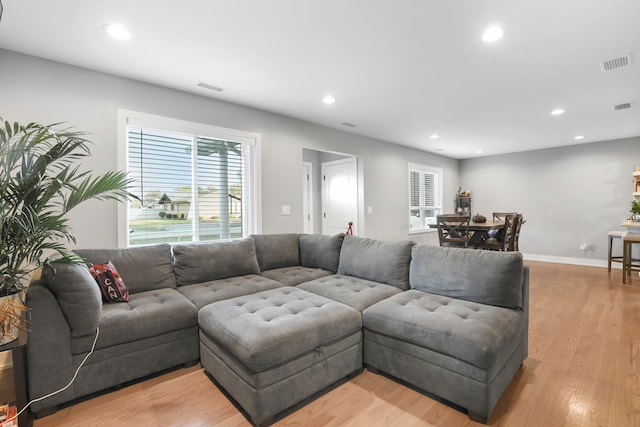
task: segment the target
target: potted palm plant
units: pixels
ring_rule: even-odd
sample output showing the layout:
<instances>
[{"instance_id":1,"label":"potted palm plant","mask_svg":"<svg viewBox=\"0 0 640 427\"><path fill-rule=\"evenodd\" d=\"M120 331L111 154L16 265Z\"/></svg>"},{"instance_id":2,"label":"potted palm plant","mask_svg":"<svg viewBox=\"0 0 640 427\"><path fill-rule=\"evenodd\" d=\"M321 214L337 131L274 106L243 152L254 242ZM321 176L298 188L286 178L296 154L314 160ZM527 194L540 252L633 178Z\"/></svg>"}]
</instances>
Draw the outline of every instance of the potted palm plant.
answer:
<instances>
[{"instance_id":1,"label":"potted palm plant","mask_svg":"<svg viewBox=\"0 0 640 427\"><path fill-rule=\"evenodd\" d=\"M25 294L33 272L47 262L48 255L59 254L58 260L66 262L83 262L79 258L70 256L65 244L76 242L68 223L68 212L88 199L110 200L125 200L133 196L126 190L130 182L125 172L111 171L99 176L80 170L78 163L82 158L90 156L89 141L85 139L86 133L67 129L58 129L59 123L51 125L11 123L0 118L0 345L16 338L19 328L25 328Z\"/></svg>"}]
</instances>

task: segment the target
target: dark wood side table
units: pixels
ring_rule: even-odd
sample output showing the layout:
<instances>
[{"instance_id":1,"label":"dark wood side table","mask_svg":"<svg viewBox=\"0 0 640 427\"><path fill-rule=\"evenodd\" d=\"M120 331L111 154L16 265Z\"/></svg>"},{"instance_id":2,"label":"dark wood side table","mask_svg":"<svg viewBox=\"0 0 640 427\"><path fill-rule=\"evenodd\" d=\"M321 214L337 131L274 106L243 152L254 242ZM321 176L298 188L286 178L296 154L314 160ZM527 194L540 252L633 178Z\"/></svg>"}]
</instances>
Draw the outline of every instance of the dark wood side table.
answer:
<instances>
[{"instance_id":1,"label":"dark wood side table","mask_svg":"<svg viewBox=\"0 0 640 427\"><path fill-rule=\"evenodd\" d=\"M6 344L0 346L0 352L11 351L13 360L13 367L14 385L17 410L20 411L28 402L28 389L27 366L27 352L28 330L20 330L18 339ZM33 423L33 414L27 408L18 418L18 427L31 427Z\"/></svg>"}]
</instances>

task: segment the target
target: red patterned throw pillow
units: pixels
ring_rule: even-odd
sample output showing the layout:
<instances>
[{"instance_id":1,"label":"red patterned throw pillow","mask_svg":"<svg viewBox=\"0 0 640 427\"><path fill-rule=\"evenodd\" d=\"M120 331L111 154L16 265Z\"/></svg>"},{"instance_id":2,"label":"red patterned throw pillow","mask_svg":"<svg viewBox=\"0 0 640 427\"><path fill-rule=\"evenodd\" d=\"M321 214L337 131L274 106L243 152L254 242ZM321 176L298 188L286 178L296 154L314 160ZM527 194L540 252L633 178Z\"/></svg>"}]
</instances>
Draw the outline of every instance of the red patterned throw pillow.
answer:
<instances>
[{"instance_id":1,"label":"red patterned throw pillow","mask_svg":"<svg viewBox=\"0 0 640 427\"><path fill-rule=\"evenodd\" d=\"M99 264L94 264L90 266L89 270L96 281L101 291L104 302L127 302L129 297L129 292L125 285L124 280L121 278L112 262L110 260L108 263L103 265Z\"/></svg>"}]
</instances>

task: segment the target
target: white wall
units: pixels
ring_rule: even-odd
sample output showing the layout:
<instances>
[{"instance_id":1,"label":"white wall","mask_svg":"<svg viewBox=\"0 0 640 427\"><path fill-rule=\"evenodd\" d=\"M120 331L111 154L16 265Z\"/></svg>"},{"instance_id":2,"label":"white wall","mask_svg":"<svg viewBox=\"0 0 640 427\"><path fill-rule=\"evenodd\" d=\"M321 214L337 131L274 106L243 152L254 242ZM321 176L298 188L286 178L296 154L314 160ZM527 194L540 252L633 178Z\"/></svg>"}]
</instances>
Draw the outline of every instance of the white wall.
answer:
<instances>
[{"instance_id":1,"label":"white wall","mask_svg":"<svg viewBox=\"0 0 640 427\"><path fill-rule=\"evenodd\" d=\"M77 129L90 132L95 145L92 157L84 161L84 167L99 173L116 168L116 113L119 108L262 134L262 233L302 232L302 194L301 171L303 148L349 153L362 157L364 170L364 206L372 206L374 214L365 216L365 237L388 239L412 239L418 241L437 242L433 233L408 236L408 192L407 165L409 161L443 168L445 175L445 195L454 194L458 184L458 161L290 118L259 110L144 83L6 51L0 49L0 116L11 121L48 123L65 122ZM81 247L117 247L117 205L110 202L88 202L72 214L70 223ZM291 205L291 216L281 216L281 205ZM452 202L447 197L445 207L452 210ZM218 98L224 99L224 91Z\"/></svg>"},{"instance_id":2,"label":"white wall","mask_svg":"<svg viewBox=\"0 0 640 427\"><path fill-rule=\"evenodd\" d=\"M460 181L463 188L472 190L472 206L474 211L490 217L493 211L522 211L527 222L523 227L520 239L520 250L530 259L538 258L596 265L604 265L607 258L607 231L621 229L620 224L628 217L633 189L631 176L635 164L640 164L640 137L626 139L585 144L504 155L462 160L460 166ZM585 253L578 248L583 243L590 244L590 250Z\"/></svg>"}]
</instances>

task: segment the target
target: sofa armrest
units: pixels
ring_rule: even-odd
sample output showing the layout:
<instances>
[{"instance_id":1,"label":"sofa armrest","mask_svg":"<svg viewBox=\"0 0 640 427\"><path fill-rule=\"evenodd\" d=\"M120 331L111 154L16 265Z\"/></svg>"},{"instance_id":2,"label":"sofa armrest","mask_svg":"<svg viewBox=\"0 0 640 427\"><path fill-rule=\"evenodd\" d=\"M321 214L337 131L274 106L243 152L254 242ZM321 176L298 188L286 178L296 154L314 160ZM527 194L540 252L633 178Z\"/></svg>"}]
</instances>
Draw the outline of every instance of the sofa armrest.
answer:
<instances>
[{"instance_id":1,"label":"sofa armrest","mask_svg":"<svg viewBox=\"0 0 640 427\"><path fill-rule=\"evenodd\" d=\"M525 265L523 269L522 297L522 308L524 315L523 340L523 359L526 359L528 355L528 341L529 319L529 286L530 288L529 277L530 271L529 266Z\"/></svg>"},{"instance_id":2,"label":"sofa armrest","mask_svg":"<svg viewBox=\"0 0 640 427\"><path fill-rule=\"evenodd\" d=\"M40 282L36 281L31 284L27 296L27 305L30 309L30 319L28 325L30 331L27 346L29 396L30 400L41 397L64 387L72 377L74 372L71 351L71 330L54 294ZM74 398L73 386L50 398L34 403L31 408L32 412L39 412L45 409L54 408L60 403L68 401Z\"/></svg>"},{"instance_id":3,"label":"sofa armrest","mask_svg":"<svg viewBox=\"0 0 640 427\"><path fill-rule=\"evenodd\" d=\"M79 337L93 333L100 323L102 310L102 297L98 286L85 265L65 262L56 262L44 267L42 275L42 283L48 287L54 295L60 308L63 313L70 328L72 337Z\"/></svg>"}]
</instances>

